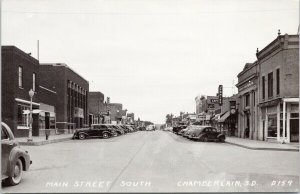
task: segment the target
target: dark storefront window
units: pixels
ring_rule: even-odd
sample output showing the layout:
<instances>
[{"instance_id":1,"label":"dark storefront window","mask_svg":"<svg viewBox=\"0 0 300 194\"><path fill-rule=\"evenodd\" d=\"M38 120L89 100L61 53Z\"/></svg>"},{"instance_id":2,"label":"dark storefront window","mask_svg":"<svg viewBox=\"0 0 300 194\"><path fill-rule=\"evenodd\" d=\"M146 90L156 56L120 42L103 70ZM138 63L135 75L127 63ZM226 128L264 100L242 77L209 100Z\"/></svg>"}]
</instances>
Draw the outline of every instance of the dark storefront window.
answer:
<instances>
[{"instance_id":1,"label":"dark storefront window","mask_svg":"<svg viewBox=\"0 0 300 194\"><path fill-rule=\"evenodd\" d=\"M271 137L277 137L277 115L275 114L271 114L269 115L268 116L268 126L267 131L268 129L268 135L266 136Z\"/></svg>"},{"instance_id":2,"label":"dark storefront window","mask_svg":"<svg viewBox=\"0 0 300 194\"><path fill-rule=\"evenodd\" d=\"M272 72L268 74L268 98L274 97L273 96L273 72Z\"/></svg>"},{"instance_id":3,"label":"dark storefront window","mask_svg":"<svg viewBox=\"0 0 300 194\"><path fill-rule=\"evenodd\" d=\"M276 72L276 94L279 95L280 93L280 69L277 69Z\"/></svg>"},{"instance_id":4,"label":"dark storefront window","mask_svg":"<svg viewBox=\"0 0 300 194\"><path fill-rule=\"evenodd\" d=\"M262 79L262 99L265 99L265 76L263 76Z\"/></svg>"}]
</instances>

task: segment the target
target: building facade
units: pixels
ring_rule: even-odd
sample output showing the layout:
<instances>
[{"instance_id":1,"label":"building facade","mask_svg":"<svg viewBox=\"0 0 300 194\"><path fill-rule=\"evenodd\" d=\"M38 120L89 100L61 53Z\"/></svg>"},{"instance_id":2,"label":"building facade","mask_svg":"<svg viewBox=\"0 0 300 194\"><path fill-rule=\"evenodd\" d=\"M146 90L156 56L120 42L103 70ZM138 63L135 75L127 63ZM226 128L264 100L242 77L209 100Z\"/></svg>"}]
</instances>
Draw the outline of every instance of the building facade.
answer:
<instances>
[{"instance_id":1,"label":"building facade","mask_svg":"<svg viewBox=\"0 0 300 194\"><path fill-rule=\"evenodd\" d=\"M238 108L238 137L245 138L254 139L258 139L258 128L259 130L258 121L258 86L259 66L257 62L252 63L247 63L244 67L243 71L238 74L238 83L235 85L238 89L238 98L237 102Z\"/></svg>"},{"instance_id":2,"label":"building facade","mask_svg":"<svg viewBox=\"0 0 300 194\"><path fill-rule=\"evenodd\" d=\"M39 61L15 46L2 46L2 110L2 121L6 123L12 130L16 137L25 137L29 135L30 117L30 100L29 91L32 89L34 93L32 100L32 135L35 136L45 135L45 129L56 129L56 118L55 107L52 99L56 97L56 92L45 88L40 82L41 79L40 74L40 68ZM55 133L55 130L51 130L51 133Z\"/></svg>"},{"instance_id":3,"label":"building facade","mask_svg":"<svg viewBox=\"0 0 300 194\"><path fill-rule=\"evenodd\" d=\"M286 34L284 35L278 35L278 37L263 49L257 53L257 61L259 65L259 90L258 88L259 96L259 127L258 140L273 141L299 142L299 35L290 35Z\"/></svg>"},{"instance_id":4,"label":"building facade","mask_svg":"<svg viewBox=\"0 0 300 194\"><path fill-rule=\"evenodd\" d=\"M86 80L65 64L61 63L52 63L50 64L40 64L40 75L42 79L40 81L41 85L46 88L54 89L56 93L56 98L52 99L55 103L56 113L57 117L56 122L56 126L60 132L69 131L76 128L88 127L88 100L89 84L87 80Z\"/></svg>"},{"instance_id":5,"label":"building facade","mask_svg":"<svg viewBox=\"0 0 300 194\"><path fill-rule=\"evenodd\" d=\"M106 109L103 107L105 107L104 100L104 94L100 92L89 92L88 99L89 119L89 124L99 124L104 122L104 120L103 115L107 115L108 113Z\"/></svg>"}]
</instances>

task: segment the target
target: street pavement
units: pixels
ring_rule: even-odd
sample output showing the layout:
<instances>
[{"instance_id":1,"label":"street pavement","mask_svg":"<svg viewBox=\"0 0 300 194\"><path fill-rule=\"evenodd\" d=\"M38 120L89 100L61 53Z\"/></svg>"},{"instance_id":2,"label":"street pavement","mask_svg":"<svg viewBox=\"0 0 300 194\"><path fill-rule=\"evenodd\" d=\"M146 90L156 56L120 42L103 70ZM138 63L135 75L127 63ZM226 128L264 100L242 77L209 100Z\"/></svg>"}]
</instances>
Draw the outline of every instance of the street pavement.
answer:
<instances>
[{"instance_id":1,"label":"street pavement","mask_svg":"<svg viewBox=\"0 0 300 194\"><path fill-rule=\"evenodd\" d=\"M158 131L138 131L138 132L108 139L71 140L63 142L38 146L21 146L28 151L33 162L29 171L24 173L24 179L19 185L11 187L3 187L2 193L24 192L22 193L38 192L42 193L49 192L155 192L259 192L299 192L299 153L286 151L282 152L267 150L252 150L225 143L206 142L208 143L191 141L170 132Z\"/></svg>"}]
</instances>

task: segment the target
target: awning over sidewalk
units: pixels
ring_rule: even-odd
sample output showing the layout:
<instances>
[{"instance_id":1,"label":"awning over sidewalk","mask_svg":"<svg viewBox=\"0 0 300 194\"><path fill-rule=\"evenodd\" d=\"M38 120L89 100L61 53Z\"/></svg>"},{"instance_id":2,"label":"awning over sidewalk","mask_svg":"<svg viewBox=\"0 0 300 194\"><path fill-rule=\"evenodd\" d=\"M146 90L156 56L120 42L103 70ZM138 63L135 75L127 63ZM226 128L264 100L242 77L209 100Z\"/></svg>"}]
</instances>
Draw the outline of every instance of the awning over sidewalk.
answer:
<instances>
[{"instance_id":1,"label":"awning over sidewalk","mask_svg":"<svg viewBox=\"0 0 300 194\"><path fill-rule=\"evenodd\" d=\"M223 122L230 116L230 112L228 110L226 113L222 115L220 119L218 119L218 122L222 123Z\"/></svg>"}]
</instances>

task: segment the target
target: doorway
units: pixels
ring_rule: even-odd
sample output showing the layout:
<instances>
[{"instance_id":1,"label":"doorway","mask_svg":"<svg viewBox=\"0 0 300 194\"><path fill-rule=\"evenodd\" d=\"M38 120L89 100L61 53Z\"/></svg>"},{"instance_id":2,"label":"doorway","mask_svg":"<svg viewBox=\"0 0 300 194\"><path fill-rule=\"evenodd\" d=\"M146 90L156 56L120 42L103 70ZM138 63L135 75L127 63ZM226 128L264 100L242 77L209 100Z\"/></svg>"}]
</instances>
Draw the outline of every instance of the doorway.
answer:
<instances>
[{"instance_id":1,"label":"doorway","mask_svg":"<svg viewBox=\"0 0 300 194\"><path fill-rule=\"evenodd\" d=\"M299 142L299 119L290 119L290 142Z\"/></svg>"}]
</instances>

